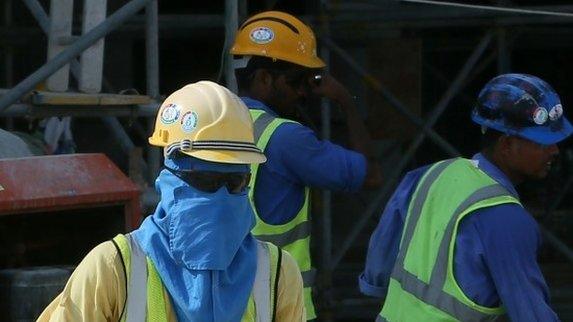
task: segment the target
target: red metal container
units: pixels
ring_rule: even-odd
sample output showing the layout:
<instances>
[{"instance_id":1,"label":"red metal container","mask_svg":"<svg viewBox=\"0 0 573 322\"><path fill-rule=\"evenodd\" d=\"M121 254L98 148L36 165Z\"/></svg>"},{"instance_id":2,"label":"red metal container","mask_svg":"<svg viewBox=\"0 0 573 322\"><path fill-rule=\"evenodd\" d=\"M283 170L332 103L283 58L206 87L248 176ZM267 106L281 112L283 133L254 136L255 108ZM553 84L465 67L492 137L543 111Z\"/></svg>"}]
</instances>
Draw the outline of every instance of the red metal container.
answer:
<instances>
[{"instance_id":1,"label":"red metal container","mask_svg":"<svg viewBox=\"0 0 573 322\"><path fill-rule=\"evenodd\" d=\"M45 265L75 265L94 246L112 237L116 234L129 231L137 227L141 221L140 192L137 186L103 154L72 154L63 155L20 158L0 160L0 268Z\"/></svg>"}]
</instances>

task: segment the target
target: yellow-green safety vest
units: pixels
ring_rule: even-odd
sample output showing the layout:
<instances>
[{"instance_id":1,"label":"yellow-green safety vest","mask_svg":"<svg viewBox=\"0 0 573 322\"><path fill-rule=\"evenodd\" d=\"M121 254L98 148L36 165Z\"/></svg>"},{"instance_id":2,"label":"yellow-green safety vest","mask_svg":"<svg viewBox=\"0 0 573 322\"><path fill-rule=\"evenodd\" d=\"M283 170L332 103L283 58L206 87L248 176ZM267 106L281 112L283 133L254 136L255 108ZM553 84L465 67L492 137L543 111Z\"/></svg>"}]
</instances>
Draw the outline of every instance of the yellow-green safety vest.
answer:
<instances>
[{"instance_id":1,"label":"yellow-green safety vest","mask_svg":"<svg viewBox=\"0 0 573 322\"><path fill-rule=\"evenodd\" d=\"M125 322L160 322L167 321L167 304L171 305L168 298L164 298L165 289L152 261L144 254L141 248L130 234L125 235L119 234L112 241L120 253L125 271L126 281L126 298L120 321ZM263 321L268 322L275 321L278 282L281 263L281 249L267 242L257 241L257 270L253 287L246 309L240 322L258 322Z\"/></svg>"},{"instance_id":2,"label":"yellow-green safety vest","mask_svg":"<svg viewBox=\"0 0 573 322\"><path fill-rule=\"evenodd\" d=\"M297 262L303 278L305 307L308 320L315 319L316 315L312 299L312 287L314 283L316 271L312 267L310 250L311 226L309 210L310 196L310 189L305 186L303 206L292 220L284 224L278 225L274 225L266 223L259 216L254 198L255 191L257 187L256 183L259 167L258 163L251 167L252 176L251 174L249 197L252 203L254 211L256 215L256 224L252 231L253 235L259 239L270 242L289 252ZM288 122L297 123L291 120L275 117L261 110L250 110L251 115L254 123L254 130L255 142L258 148L264 152L267 146L269 141L277 127L284 123Z\"/></svg>"},{"instance_id":3,"label":"yellow-green safety vest","mask_svg":"<svg viewBox=\"0 0 573 322\"><path fill-rule=\"evenodd\" d=\"M460 222L465 216L478 209L508 203L520 203L517 199L502 186L480 169L474 161L460 158L441 161L432 165L419 182L410 202L397 258L390 280L387 296L377 321L404 322L435 322L462 321L467 322L490 321L498 321L506 319L504 307L484 307L471 300L461 289L454 275L454 253L457 231Z\"/></svg>"}]
</instances>

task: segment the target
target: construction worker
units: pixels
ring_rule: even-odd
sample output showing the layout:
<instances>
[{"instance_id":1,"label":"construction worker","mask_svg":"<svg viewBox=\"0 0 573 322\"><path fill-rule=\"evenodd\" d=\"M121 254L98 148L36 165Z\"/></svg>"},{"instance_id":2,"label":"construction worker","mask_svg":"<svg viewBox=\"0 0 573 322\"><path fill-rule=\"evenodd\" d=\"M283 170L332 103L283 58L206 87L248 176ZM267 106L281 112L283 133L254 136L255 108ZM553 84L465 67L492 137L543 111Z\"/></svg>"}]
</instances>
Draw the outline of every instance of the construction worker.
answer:
<instances>
[{"instance_id":1,"label":"construction worker","mask_svg":"<svg viewBox=\"0 0 573 322\"><path fill-rule=\"evenodd\" d=\"M514 186L526 180L545 178L558 151L556 144L571 135L573 129L570 123L563 115L563 109L558 95L546 82L534 76L523 74L504 74L490 80L480 93L471 119L482 127L483 149L471 159L457 158L443 161L411 171L404 178L387 204L378 226L371 237L365 268L359 279L360 290L365 294L385 299L383 308L376 321L492 321L497 318L523 322L532 321L559 321L549 304L549 292L536 259L541 240L538 226L534 219L522 206Z\"/></svg>"},{"instance_id":2,"label":"construction worker","mask_svg":"<svg viewBox=\"0 0 573 322\"><path fill-rule=\"evenodd\" d=\"M38 321L286 321L305 321L302 280L294 259L286 252L269 243L258 241L249 233L255 221L246 188L250 176L249 165L264 162L266 158L254 144L251 118L247 109L240 99L224 87L208 81L201 81L184 87L169 96L159 110L150 144L165 148L165 168L156 179L156 186L161 198L154 214L146 218L138 229L126 235L120 235L94 248L77 267L61 294L47 307Z\"/></svg>"},{"instance_id":3,"label":"construction worker","mask_svg":"<svg viewBox=\"0 0 573 322\"><path fill-rule=\"evenodd\" d=\"M311 294L315 272L312 266L309 244L310 240L309 187L349 192L354 192L363 187L374 187L380 184L380 171L371 150L372 143L349 91L332 76L323 72L325 64L316 54L316 42L312 29L288 13L269 11L252 16L239 28L231 53L235 55L234 66L240 96L249 108L255 124L255 140L269 160L263 165L253 167L250 196L258 220L252 234L263 240L270 241L290 252L298 263L303 276L307 317L312 320L316 317ZM318 139L313 130L295 121L300 115L300 103L311 95L324 97L339 106L346 116L351 151L328 141Z\"/></svg>"}]
</instances>

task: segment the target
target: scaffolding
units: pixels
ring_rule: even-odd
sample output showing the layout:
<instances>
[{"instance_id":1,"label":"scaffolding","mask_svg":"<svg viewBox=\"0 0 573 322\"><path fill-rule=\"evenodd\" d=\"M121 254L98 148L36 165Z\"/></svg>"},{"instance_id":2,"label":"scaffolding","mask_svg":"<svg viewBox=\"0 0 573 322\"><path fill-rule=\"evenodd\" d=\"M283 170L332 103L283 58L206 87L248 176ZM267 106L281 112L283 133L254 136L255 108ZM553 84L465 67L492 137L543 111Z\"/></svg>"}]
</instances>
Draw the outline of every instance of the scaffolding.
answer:
<instances>
[{"instance_id":1,"label":"scaffolding","mask_svg":"<svg viewBox=\"0 0 573 322\"><path fill-rule=\"evenodd\" d=\"M384 184L375 194L362 214L355 217L354 225L334 251L332 239L332 211L329 206L332 198L328 192L323 193L322 233L321 268L324 305L322 319L330 322L338 318L373 318L381 304L373 299L345 297L332 298L337 289L332 282L333 276L340 267L351 246L356 243L366 226L382 209L410 161L426 138L430 139L449 157L460 156L460 151L432 129L455 96L490 63L497 59L497 73L504 73L511 70L511 53L513 40L516 33L513 26L534 26L544 24L572 25L573 5L527 7L479 6L437 1L412 0L398 1L351 1L323 2L323 16L328 16L328 23L323 23L319 39L328 57L335 55L347 64L350 69L362 77L363 83L386 101L418 128L418 133L403 154L401 159L387 176ZM387 88L333 39L333 34L341 38L358 37L364 39L375 39L376 33L399 28L436 28L461 26L483 28L483 34L436 105L424 120L414 114ZM547 242L562 254L567 261L573 264L573 253L570 247L542 224L542 232ZM544 220L557 208L573 183L573 175L566 180L565 188L549 202ZM329 138L329 110L323 107L323 137ZM357 22L370 23L367 31L357 28ZM430 70L439 78L445 78L437 70ZM492 53L488 54L487 49L494 47ZM361 270L356 270L355 279Z\"/></svg>"},{"instance_id":2,"label":"scaffolding","mask_svg":"<svg viewBox=\"0 0 573 322\"><path fill-rule=\"evenodd\" d=\"M333 280L350 249L357 242L365 228L379 214L394 188L422 144L429 138L447 156L460 156L460 151L433 128L457 95L491 63L496 61L499 74L511 70L511 57L513 41L517 34L546 26L572 26L573 6L502 7L504 1L495 6L444 6L431 1L414 0L392 1L317 1L318 13L304 17L316 27L322 58L328 63L335 56L362 79L364 84L412 123L419 131L404 152L400 160L387 175L383 186L375 193L362 213L356 216L353 226L339 243L333 234L332 194L326 190L321 193L323 208L319 218L321 234L319 244L321 321L333 321L339 318L370 318L380 303L376 300L340 295ZM157 0L130 0L103 21L84 34L72 40L70 44L36 71L14 86L0 92L0 115L6 117L62 115L100 117L118 140L126 154L130 155L136 146L117 119L122 116L135 116L146 117L150 129L161 99L159 91L159 29L163 24L173 28L199 28L207 26L223 26L225 30L224 52L227 53L239 22L247 16L246 1L226 0L223 15L159 16ZM478 42L467 41L473 48L451 82L436 69L427 69L448 84L447 89L425 119L412 112L385 84L370 73L367 67L340 45L340 41L352 38L359 46L388 32L407 28L415 30L446 27L470 27L482 30ZM69 63L73 77L79 77L79 63L76 57L127 21L140 23L145 26L147 95L131 95L39 92L33 89ZM147 170L147 179L154 178L159 171L161 156L158 148L147 147L147 160L139 159L141 167ZM44 33L49 34L50 19L38 0L23 0ZM542 228L547 241L573 264L573 249L548 229ZM321 101L321 136L327 140L331 137L331 109L327 101ZM547 207L545 218L549 218L560 205L573 182L573 175L567 179L564 188ZM230 55L225 54L223 68L228 87L236 90ZM6 53L4 63L10 80L12 57ZM356 29L357 24L368 24L368 28ZM573 29L566 29L565 36L571 36ZM267 1L267 7L271 9L275 1ZM98 108L83 109L77 106L95 106ZM357 263L350 263L353 268L362 267ZM9 9L11 0L7 0L4 5ZM137 14L145 9L145 18Z\"/></svg>"}]
</instances>

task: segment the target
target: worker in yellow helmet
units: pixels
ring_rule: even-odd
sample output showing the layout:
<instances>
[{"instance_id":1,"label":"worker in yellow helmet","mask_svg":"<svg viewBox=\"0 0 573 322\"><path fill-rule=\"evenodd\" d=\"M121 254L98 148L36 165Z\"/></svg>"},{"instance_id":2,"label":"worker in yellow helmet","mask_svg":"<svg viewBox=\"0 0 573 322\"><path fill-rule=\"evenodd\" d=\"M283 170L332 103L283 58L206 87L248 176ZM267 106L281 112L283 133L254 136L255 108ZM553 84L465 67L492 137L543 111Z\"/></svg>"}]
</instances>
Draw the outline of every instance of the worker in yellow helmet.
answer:
<instances>
[{"instance_id":1,"label":"worker in yellow helmet","mask_svg":"<svg viewBox=\"0 0 573 322\"><path fill-rule=\"evenodd\" d=\"M263 150L269 161L263 165L253 167L250 196L257 216L257 223L252 233L260 239L270 241L287 250L294 256L301 270L305 287L305 303L309 320L316 317L311 294L315 276L311 261L310 245L309 187L340 191L353 192L365 187L377 187L380 183L380 171L371 149L372 143L352 97L347 89L332 76L324 72L325 63L317 56L316 42L312 29L298 19L286 13L275 11L256 14L244 22L238 31L231 53L235 55L234 66L240 95L250 110L255 123L255 140L258 147ZM313 95L326 98L340 107L345 115L349 134L350 150L319 138L311 129L295 121L298 117L301 102Z\"/></svg>"},{"instance_id":2,"label":"worker in yellow helmet","mask_svg":"<svg viewBox=\"0 0 573 322\"><path fill-rule=\"evenodd\" d=\"M257 241L250 233L255 221L247 195L250 172L249 165L264 162L266 158L254 144L252 122L247 109L240 99L225 88L212 82L203 81L188 85L170 95L159 109L154 132L149 141L152 145L165 148L165 168L156 179L156 186L161 198L154 214L145 219L140 228L126 235L120 235L94 248L78 266L62 292L43 312L38 321L283 321L306 321L302 290L302 280L294 259L286 252L269 243Z\"/></svg>"}]
</instances>

